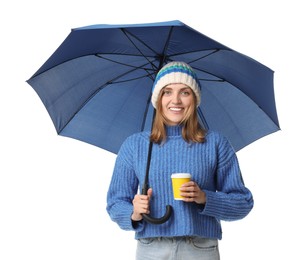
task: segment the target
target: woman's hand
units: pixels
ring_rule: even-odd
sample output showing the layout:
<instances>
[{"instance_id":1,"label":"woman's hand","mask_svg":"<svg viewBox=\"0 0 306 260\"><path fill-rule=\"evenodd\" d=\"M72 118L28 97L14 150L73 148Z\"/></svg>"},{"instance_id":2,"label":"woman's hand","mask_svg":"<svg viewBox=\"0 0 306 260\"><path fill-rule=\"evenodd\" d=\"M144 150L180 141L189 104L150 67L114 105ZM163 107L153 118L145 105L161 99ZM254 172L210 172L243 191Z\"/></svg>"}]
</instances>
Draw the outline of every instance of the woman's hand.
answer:
<instances>
[{"instance_id":1,"label":"woman's hand","mask_svg":"<svg viewBox=\"0 0 306 260\"><path fill-rule=\"evenodd\" d=\"M143 195L137 194L135 195L133 201L132 200L133 206L133 212L131 216L131 219L134 221L139 221L143 219L142 214L149 214L149 204L150 198L152 195L152 188L149 188L147 194L148 195Z\"/></svg>"},{"instance_id":2,"label":"woman's hand","mask_svg":"<svg viewBox=\"0 0 306 260\"><path fill-rule=\"evenodd\" d=\"M201 190L196 182L192 181L191 181L182 185L180 189L181 193L182 198L183 196L183 201L188 202L195 202L199 204L205 204L206 202L206 196L205 192Z\"/></svg>"}]
</instances>

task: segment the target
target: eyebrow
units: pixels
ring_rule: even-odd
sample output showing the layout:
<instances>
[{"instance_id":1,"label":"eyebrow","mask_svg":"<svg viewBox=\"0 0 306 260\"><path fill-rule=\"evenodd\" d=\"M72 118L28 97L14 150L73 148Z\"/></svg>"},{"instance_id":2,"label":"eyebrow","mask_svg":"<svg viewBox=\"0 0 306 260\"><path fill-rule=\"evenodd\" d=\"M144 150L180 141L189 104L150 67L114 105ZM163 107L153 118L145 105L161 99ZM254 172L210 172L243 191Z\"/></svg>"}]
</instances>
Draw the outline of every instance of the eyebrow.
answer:
<instances>
[{"instance_id":1,"label":"eyebrow","mask_svg":"<svg viewBox=\"0 0 306 260\"><path fill-rule=\"evenodd\" d=\"M191 88L187 86L179 89L180 91L183 90L187 90L185 89L189 90L190 89L191 91ZM166 89L171 90L172 90L174 89L170 86L166 86L165 88L164 86L164 90L168 90Z\"/></svg>"}]
</instances>

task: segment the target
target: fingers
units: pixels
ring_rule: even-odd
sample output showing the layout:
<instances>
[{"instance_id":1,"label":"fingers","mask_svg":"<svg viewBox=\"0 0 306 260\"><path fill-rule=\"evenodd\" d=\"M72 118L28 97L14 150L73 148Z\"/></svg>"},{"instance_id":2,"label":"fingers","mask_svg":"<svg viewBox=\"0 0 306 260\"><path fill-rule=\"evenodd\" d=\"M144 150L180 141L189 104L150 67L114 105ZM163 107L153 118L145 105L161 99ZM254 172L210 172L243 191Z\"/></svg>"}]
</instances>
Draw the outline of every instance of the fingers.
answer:
<instances>
[{"instance_id":1,"label":"fingers","mask_svg":"<svg viewBox=\"0 0 306 260\"><path fill-rule=\"evenodd\" d=\"M182 185L180 189L183 192L194 193L200 190L200 189L196 183L192 181L188 182Z\"/></svg>"},{"instance_id":2,"label":"fingers","mask_svg":"<svg viewBox=\"0 0 306 260\"><path fill-rule=\"evenodd\" d=\"M148 209L149 205L149 196L145 195L136 195L134 198L133 203L134 207L141 209L140 208Z\"/></svg>"},{"instance_id":3,"label":"fingers","mask_svg":"<svg viewBox=\"0 0 306 260\"><path fill-rule=\"evenodd\" d=\"M195 182L191 181L190 182L183 184L180 189L181 193L180 194L183 198L184 196L184 201L190 202L195 200L194 199L197 195L198 186L197 186Z\"/></svg>"},{"instance_id":4,"label":"fingers","mask_svg":"<svg viewBox=\"0 0 306 260\"><path fill-rule=\"evenodd\" d=\"M180 189L181 193L179 194L183 197L183 201L188 202L195 202L199 204L204 204L206 201L206 195L199 187L194 181L190 181L190 182L183 184Z\"/></svg>"},{"instance_id":5,"label":"fingers","mask_svg":"<svg viewBox=\"0 0 306 260\"><path fill-rule=\"evenodd\" d=\"M142 219L142 214L148 214L150 213L149 208L149 204L150 198L152 195L152 190L151 187L148 191L148 195L143 195L139 194L135 195L133 201L132 200L133 206L133 210L132 219L134 220L138 219L136 220Z\"/></svg>"}]
</instances>

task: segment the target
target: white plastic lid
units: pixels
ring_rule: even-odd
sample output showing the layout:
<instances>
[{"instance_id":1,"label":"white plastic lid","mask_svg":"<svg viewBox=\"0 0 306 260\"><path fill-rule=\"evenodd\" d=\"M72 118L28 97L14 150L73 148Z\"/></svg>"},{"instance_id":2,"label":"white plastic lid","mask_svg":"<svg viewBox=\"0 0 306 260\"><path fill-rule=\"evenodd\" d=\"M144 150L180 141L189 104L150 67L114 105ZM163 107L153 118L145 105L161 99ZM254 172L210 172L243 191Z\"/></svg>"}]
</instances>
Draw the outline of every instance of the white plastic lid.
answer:
<instances>
[{"instance_id":1,"label":"white plastic lid","mask_svg":"<svg viewBox=\"0 0 306 260\"><path fill-rule=\"evenodd\" d=\"M171 176L171 178L191 178L191 174L189 173L173 173Z\"/></svg>"}]
</instances>

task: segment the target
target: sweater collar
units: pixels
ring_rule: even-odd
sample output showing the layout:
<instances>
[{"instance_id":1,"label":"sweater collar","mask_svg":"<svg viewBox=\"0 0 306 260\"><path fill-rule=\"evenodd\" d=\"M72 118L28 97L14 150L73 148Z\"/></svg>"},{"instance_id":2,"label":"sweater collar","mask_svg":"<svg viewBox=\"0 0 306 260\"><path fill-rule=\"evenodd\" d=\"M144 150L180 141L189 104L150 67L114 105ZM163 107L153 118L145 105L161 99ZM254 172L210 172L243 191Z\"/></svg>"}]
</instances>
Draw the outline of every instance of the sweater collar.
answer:
<instances>
[{"instance_id":1,"label":"sweater collar","mask_svg":"<svg viewBox=\"0 0 306 260\"><path fill-rule=\"evenodd\" d=\"M176 125L174 126L166 126L166 130L167 136L181 136L182 132L182 127L183 129L182 125Z\"/></svg>"}]
</instances>

